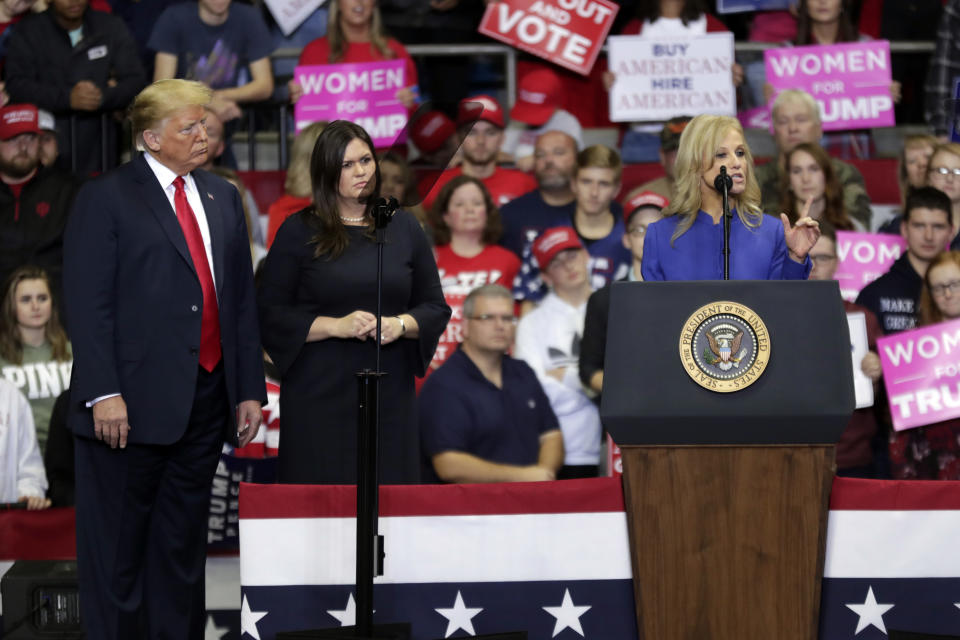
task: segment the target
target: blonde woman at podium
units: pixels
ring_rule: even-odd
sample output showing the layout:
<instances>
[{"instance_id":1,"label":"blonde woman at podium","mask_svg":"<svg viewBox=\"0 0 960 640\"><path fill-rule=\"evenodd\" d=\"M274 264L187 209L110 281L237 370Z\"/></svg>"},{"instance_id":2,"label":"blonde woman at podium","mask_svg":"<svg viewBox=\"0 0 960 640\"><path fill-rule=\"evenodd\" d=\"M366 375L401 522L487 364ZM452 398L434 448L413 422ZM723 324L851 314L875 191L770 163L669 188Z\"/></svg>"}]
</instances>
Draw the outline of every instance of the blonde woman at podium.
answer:
<instances>
[{"instance_id":1,"label":"blonde woman at podium","mask_svg":"<svg viewBox=\"0 0 960 640\"><path fill-rule=\"evenodd\" d=\"M643 281L724 280L723 180L727 182L728 199L731 216L729 226L729 280L802 280L807 278L812 268L808 253L819 237L819 224L808 215L812 200L806 203L796 223L792 225L784 213L779 219L763 214L760 199L760 189L755 177L752 157L740 124L734 117L701 115L691 121L681 135L675 166L675 194L660 220L648 226L645 240L642 270Z\"/></svg>"}]
</instances>

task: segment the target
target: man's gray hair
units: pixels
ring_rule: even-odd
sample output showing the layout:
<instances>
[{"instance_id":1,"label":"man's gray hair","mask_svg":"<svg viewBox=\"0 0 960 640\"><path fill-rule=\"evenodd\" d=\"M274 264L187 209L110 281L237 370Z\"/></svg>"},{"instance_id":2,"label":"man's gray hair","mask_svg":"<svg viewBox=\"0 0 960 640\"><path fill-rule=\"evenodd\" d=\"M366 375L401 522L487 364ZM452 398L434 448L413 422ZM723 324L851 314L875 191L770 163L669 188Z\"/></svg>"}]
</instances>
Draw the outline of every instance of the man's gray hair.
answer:
<instances>
[{"instance_id":1,"label":"man's gray hair","mask_svg":"<svg viewBox=\"0 0 960 640\"><path fill-rule=\"evenodd\" d=\"M496 284L487 284L474 289L468 294L463 303L463 309L464 317L469 317L473 315L475 308L475 302L478 297L492 298L501 298L513 301L513 297L510 291L502 285Z\"/></svg>"}]
</instances>

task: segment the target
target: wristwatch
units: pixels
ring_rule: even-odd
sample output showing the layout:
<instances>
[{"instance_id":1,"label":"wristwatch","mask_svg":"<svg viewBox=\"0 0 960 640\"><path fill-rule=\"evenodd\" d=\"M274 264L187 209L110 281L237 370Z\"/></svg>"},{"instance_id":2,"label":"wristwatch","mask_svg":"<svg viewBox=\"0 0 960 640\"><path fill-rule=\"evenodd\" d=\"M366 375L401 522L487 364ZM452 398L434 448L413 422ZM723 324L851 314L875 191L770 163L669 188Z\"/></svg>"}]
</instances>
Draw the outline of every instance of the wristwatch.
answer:
<instances>
[{"instance_id":1,"label":"wristwatch","mask_svg":"<svg viewBox=\"0 0 960 640\"><path fill-rule=\"evenodd\" d=\"M396 317L399 321L401 326L401 330L400 335L405 335L406 331L406 329L404 321L402 317L400 316L396 316Z\"/></svg>"}]
</instances>

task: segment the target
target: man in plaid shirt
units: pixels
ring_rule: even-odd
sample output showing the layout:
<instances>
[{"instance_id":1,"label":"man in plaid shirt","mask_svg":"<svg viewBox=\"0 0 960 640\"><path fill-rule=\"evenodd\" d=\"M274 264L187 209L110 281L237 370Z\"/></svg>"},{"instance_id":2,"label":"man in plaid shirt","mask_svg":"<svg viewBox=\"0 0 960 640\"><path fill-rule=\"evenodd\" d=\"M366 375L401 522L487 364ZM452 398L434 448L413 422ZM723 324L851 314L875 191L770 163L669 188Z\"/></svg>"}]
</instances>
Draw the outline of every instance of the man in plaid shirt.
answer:
<instances>
[{"instance_id":1,"label":"man in plaid shirt","mask_svg":"<svg viewBox=\"0 0 960 640\"><path fill-rule=\"evenodd\" d=\"M937 34L936 49L931 61L925 88L925 117L928 124L939 138L949 136L953 128L954 110L950 99L954 97L954 88L960 74L960 40L956 39L960 31L960 0L949 0L944 7Z\"/></svg>"}]
</instances>

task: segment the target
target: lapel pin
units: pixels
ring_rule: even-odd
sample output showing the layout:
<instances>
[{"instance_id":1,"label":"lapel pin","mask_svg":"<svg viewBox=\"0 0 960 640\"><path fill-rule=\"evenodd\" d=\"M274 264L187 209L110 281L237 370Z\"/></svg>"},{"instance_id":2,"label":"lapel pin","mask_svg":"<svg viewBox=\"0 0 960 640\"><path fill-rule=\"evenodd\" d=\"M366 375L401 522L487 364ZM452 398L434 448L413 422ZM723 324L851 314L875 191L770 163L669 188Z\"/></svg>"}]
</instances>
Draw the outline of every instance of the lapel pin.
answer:
<instances>
[{"instance_id":1,"label":"lapel pin","mask_svg":"<svg viewBox=\"0 0 960 640\"><path fill-rule=\"evenodd\" d=\"M207 192L208 198L212 200L214 200L214 197L211 193Z\"/></svg>"}]
</instances>

